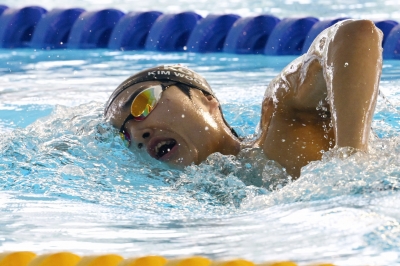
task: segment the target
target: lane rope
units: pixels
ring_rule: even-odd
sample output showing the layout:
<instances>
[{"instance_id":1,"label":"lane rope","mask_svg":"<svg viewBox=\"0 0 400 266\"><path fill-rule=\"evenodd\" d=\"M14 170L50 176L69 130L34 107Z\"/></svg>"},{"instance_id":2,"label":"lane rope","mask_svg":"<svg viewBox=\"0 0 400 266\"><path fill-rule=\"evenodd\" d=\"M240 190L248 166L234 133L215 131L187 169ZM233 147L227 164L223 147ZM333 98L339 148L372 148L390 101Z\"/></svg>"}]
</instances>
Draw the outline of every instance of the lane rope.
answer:
<instances>
[{"instance_id":1,"label":"lane rope","mask_svg":"<svg viewBox=\"0 0 400 266\"><path fill-rule=\"evenodd\" d=\"M168 259L162 256L146 256L134 258L124 258L117 254L109 254L82 256L69 252L60 252L37 255L33 252L27 251L18 251L14 252L6 252L0 253L0 266L298 266L294 261L280 261L260 263L256 263L243 259L239 259L219 261L215 261L204 257L198 256L183 258ZM315 263L308 265L319 266L334 266L333 264L327 263Z\"/></svg>"},{"instance_id":2,"label":"lane rope","mask_svg":"<svg viewBox=\"0 0 400 266\"><path fill-rule=\"evenodd\" d=\"M0 48L30 48L47 50L52 49L94 49L99 48L117 50L142 50L166 52L191 52L195 53L218 52L241 54L260 54L276 56L283 55L300 55L306 52L314 39L319 33L336 22L347 18L342 17L334 19L323 20L313 17L285 18L280 19L272 15L263 15L244 17L234 14L211 14L205 17L190 11L173 14L164 14L158 11L134 12L125 13L119 10L110 8L96 11L88 11L78 8L47 10L39 6L30 6L18 9L0 5ZM383 55L384 59L400 59L400 26L398 22L391 20L375 21L375 25L385 34L382 45L384 49Z\"/></svg>"}]
</instances>

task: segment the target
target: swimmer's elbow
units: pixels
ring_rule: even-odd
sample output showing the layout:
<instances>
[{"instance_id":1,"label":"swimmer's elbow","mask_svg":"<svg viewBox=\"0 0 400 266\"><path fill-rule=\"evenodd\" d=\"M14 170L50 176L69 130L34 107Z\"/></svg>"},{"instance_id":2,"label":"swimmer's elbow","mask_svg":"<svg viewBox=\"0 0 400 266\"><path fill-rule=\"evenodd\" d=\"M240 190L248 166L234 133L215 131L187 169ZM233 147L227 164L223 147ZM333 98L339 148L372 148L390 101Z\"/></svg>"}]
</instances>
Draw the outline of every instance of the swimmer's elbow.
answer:
<instances>
[{"instance_id":1,"label":"swimmer's elbow","mask_svg":"<svg viewBox=\"0 0 400 266\"><path fill-rule=\"evenodd\" d=\"M376 26L373 21L369 20L348 20L342 23L338 29L337 34L342 35L342 34L348 37L352 36L351 37L352 41L356 42L360 41L370 43L368 42L374 41L378 42L380 46L382 42L383 35L382 31L378 28ZM336 38L334 39L339 41L341 40Z\"/></svg>"}]
</instances>

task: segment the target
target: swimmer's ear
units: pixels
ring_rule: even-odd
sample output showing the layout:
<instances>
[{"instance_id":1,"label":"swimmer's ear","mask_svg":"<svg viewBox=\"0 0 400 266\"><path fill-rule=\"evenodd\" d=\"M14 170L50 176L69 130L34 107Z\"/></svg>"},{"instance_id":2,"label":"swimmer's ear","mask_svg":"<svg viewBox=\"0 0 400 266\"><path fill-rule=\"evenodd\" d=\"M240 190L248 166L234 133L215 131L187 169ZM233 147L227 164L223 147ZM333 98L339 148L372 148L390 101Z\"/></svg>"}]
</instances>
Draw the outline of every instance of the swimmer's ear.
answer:
<instances>
[{"instance_id":1,"label":"swimmer's ear","mask_svg":"<svg viewBox=\"0 0 400 266\"><path fill-rule=\"evenodd\" d=\"M215 98L211 95L203 92L199 90L192 90L193 96L195 96L196 99L198 99L197 104L200 104L202 108L212 114L216 111L214 110L219 110L219 103L216 98Z\"/></svg>"},{"instance_id":2,"label":"swimmer's ear","mask_svg":"<svg viewBox=\"0 0 400 266\"><path fill-rule=\"evenodd\" d=\"M208 111L212 114L216 111L220 112L219 111L219 105L220 105L216 98L209 94L208 95L204 94L203 93L202 101L203 99L203 104L206 106Z\"/></svg>"}]
</instances>

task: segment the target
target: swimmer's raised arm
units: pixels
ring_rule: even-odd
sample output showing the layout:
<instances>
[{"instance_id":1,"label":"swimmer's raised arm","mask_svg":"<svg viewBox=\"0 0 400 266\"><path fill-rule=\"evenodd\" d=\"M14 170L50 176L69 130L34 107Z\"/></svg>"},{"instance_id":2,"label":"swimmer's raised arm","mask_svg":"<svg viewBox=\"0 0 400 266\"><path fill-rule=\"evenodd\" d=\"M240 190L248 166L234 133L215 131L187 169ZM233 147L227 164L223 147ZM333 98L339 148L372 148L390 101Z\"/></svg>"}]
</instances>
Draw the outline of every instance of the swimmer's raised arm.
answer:
<instances>
[{"instance_id":1,"label":"swimmer's raised arm","mask_svg":"<svg viewBox=\"0 0 400 266\"><path fill-rule=\"evenodd\" d=\"M369 137L371 122L376 102L382 63L382 50L381 46L382 34L375 26L373 22L366 20L347 20L340 22L320 33L314 41L307 53L290 63L268 86L262 108L261 125L261 133L254 145L261 147L268 158L278 162L294 177L299 177L301 168L310 162L321 159L323 153L334 147L350 147L366 151Z\"/></svg>"},{"instance_id":2,"label":"swimmer's raised arm","mask_svg":"<svg viewBox=\"0 0 400 266\"><path fill-rule=\"evenodd\" d=\"M314 108L325 101L326 96L330 109L336 146L341 147L349 146L366 151L370 132L370 127L378 93L382 62L382 33L370 20L348 20L339 23L323 32L316 38L304 59L309 61L304 63L303 68L308 67L307 73L298 88L293 105L300 109Z\"/></svg>"}]
</instances>

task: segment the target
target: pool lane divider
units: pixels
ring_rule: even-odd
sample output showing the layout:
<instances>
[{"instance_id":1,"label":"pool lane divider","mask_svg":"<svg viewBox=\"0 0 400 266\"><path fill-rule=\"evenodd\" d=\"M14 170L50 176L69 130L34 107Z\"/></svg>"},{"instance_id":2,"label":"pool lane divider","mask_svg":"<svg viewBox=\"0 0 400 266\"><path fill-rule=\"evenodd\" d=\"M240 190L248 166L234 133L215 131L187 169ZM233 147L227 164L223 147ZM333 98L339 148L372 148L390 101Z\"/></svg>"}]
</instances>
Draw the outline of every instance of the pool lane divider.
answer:
<instances>
[{"instance_id":1,"label":"pool lane divider","mask_svg":"<svg viewBox=\"0 0 400 266\"><path fill-rule=\"evenodd\" d=\"M221 261L214 261L204 257L194 257L171 259L167 259L161 256L146 256L142 257L125 259L121 256L116 254L110 254L91 256L81 256L68 252L62 252L37 255L35 253L27 251L21 251L17 252L8 252L0 253L0 266L298 266L294 261L286 261L262 263L255 263L246 260L240 259ZM309 264L315 266L333 266L333 264L325 263L318 263L314 264Z\"/></svg>"},{"instance_id":2,"label":"pool lane divider","mask_svg":"<svg viewBox=\"0 0 400 266\"><path fill-rule=\"evenodd\" d=\"M190 11L173 14L164 14L158 11L134 12L124 13L119 10L110 8L96 11L87 11L81 8L59 9L47 10L39 6L28 6L17 10L0 4L0 48L71 49L88 49L103 48L115 50L142 50L166 52L192 52L196 53L221 52L239 54L262 54L275 56L284 55L298 55L303 54L307 51L315 37L322 31L337 22L347 18L340 18L321 20L314 17L280 18L268 14L248 17L241 17L235 14L211 14L203 18L198 14ZM384 34L384 38L382 43L384 59L400 59L400 26L397 21L389 20L375 21L376 26L381 29Z\"/></svg>"}]
</instances>

